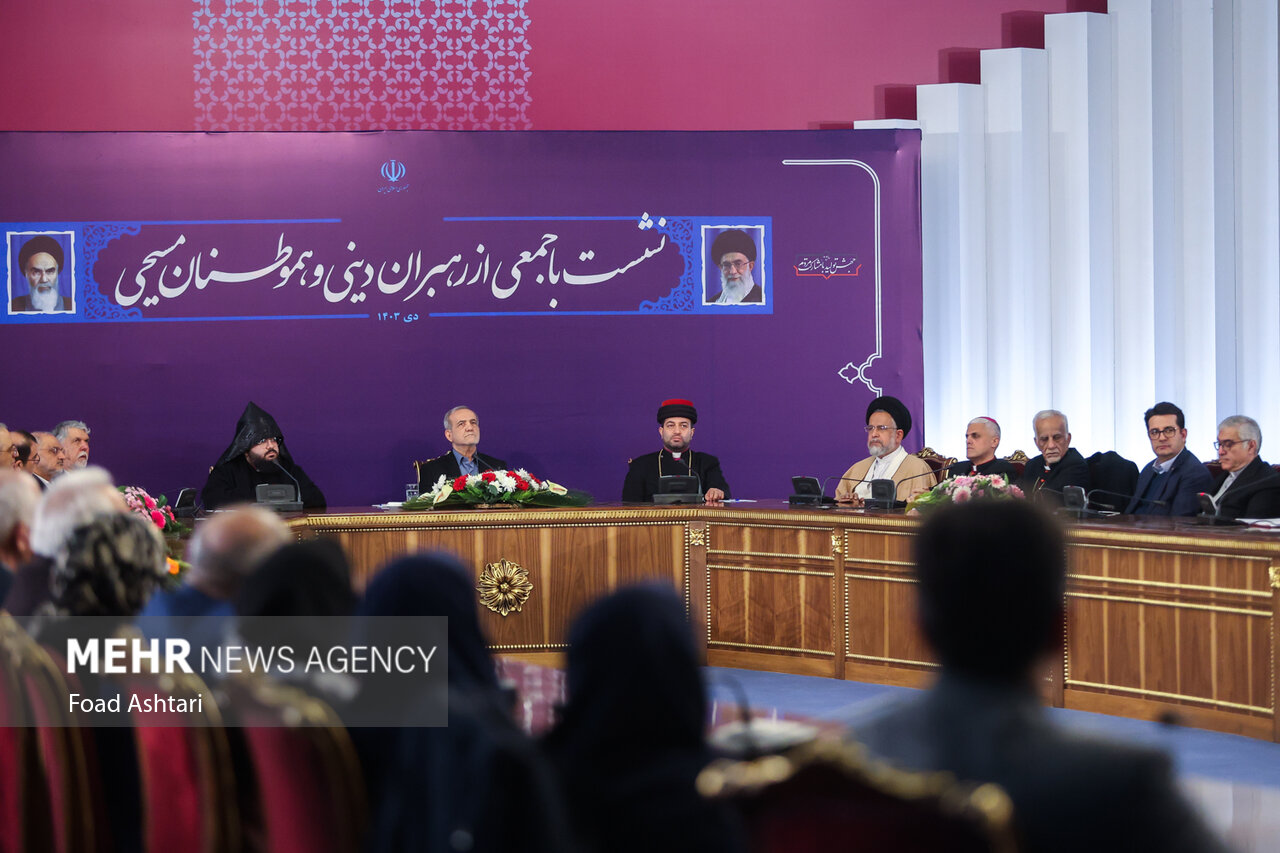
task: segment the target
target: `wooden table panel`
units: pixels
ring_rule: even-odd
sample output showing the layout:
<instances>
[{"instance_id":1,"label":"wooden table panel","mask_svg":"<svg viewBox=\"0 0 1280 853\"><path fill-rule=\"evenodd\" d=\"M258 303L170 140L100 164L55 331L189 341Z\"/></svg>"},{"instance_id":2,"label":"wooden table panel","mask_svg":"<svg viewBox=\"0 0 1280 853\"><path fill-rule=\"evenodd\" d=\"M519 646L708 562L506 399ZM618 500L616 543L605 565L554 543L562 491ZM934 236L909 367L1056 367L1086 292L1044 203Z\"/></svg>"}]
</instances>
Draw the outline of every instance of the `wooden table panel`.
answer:
<instances>
[{"instance_id":1,"label":"wooden table panel","mask_svg":"<svg viewBox=\"0 0 1280 853\"><path fill-rule=\"evenodd\" d=\"M670 583L685 596L712 664L861 679L889 684L921 684L936 669L916 623L910 544L917 521L896 514L799 508L764 502L747 506L629 507L408 514L337 513L296 519L299 535L333 535L348 549L358 587L391 558L423 548L445 548L479 573L485 562L510 559L529 569L535 590L521 613L504 618L485 610L481 616L494 644L548 652L562 650L568 623L583 606L621 584L649 578ZM1200 527L1179 521L1121 519L1073 525L1068 534L1069 569L1064 660L1046 695L1068 707L1148 717L1174 712L1189 724L1280 740L1280 718L1276 714L1277 634L1280 630L1280 536Z\"/></svg>"}]
</instances>

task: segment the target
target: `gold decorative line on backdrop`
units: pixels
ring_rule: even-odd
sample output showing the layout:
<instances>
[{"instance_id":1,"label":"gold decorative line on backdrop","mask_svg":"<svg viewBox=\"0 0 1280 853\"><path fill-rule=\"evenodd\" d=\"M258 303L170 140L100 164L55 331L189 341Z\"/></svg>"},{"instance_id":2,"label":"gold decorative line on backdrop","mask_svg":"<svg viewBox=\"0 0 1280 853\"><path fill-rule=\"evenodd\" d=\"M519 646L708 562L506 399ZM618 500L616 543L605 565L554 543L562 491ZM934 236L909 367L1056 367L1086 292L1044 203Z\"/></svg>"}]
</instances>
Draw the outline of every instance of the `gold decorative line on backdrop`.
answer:
<instances>
[{"instance_id":1,"label":"gold decorative line on backdrop","mask_svg":"<svg viewBox=\"0 0 1280 853\"><path fill-rule=\"evenodd\" d=\"M1180 694L1106 684L1101 684L1068 679L1065 685L1069 687L1080 687L1128 693L1165 699L1185 701L1244 711L1267 714L1272 713L1273 708L1256 706Z\"/></svg>"},{"instance_id":2,"label":"gold decorative line on backdrop","mask_svg":"<svg viewBox=\"0 0 1280 853\"><path fill-rule=\"evenodd\" d=\"M913 577L903 577L876 575L868 575L852 573L846 571L845 578L878 582L885 582L915 584L919 581Z\"/></svg>"},{"instance_id":3,"label":"gold decorative line on backdrop","mask_svg":"<svg viewBox=\"0 0 1280 853\"><path fill-rule=\"evenodd\" d=\"M1186 584L1130 578L1112 577L1069 573L1066 578L1073 580L1148 586L1185 591L1193 591L1266 598L1270 598L1272 593L1265 591Z\"/></svg>"},{"instance_id":4,"label":"gold decorative line on backdrop","mask_svg":"<svg viewBox=\"0 0 1280 853\"><path fill-rule=\"evenodd\" d=\"M1272 614L1268 611L1253 610L1220 606L1156 600L1122 596L1111 596L1067 591L1067 597L1111 602L1135 604L1152 607L1166 607L1195 610L1270 618Z\"/></svg>"},{"instance_id":5,"label":"gold decorative line on backdrop","mask_svg":"<svg viewBox=\"0 0 1280 853\"><path fill-rule=\"evenodd\" d=\"M728 646L738 648L768 651L787 652L833 656L835 652L824 650L755 644L718 640L711 640L711 644L719 646Z\"/></svg>"},{"instance_id":6,"label":"gold decorative line on backdrop","mask_svg":"<svg viewBox=\"0 0 1280 853\"><path fill-rule=\"evenodd\" d=\"M766 552L747 551L716 549L707 549L708 556L717 555L744 556L783 559L808 560L833 562L835 557L827 555Z\"/></svg>"},{"instance_id":7,"label":"gold decorative line on backdrop","mask_svg":"<svg viewBox=\"0 0 1280 853\"><path fill-rule=\"evenodd\" d=\"M846 654L846 658L876 662L917 666L922 666L930 668L939 668L939 664L932 662L904 659L900 659L880 656L864 655L850 652Z\"/></svg>"},{"instance_id":8,"label":"gold decorative line on backdrop","mask_svg":"<svg viewBox=\"0 0 1280 853\"><path fill-rule=\"evenodd\" d=\"M834 577L834 572L828 571L774 568L761 566L739 566L716 564L708 564L707 569L760 573L769 573L816 576L830 578Z\"/></svg>"}]
</instances>

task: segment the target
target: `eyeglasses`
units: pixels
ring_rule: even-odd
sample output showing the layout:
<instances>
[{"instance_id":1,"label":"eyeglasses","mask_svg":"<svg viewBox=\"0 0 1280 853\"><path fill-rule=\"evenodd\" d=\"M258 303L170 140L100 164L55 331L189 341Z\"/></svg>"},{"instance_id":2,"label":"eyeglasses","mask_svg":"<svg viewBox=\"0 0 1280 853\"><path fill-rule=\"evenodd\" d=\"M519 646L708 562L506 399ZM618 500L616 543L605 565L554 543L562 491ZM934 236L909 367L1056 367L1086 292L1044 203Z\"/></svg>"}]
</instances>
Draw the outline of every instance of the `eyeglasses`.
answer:
<instances>
[{"instance_id":1,"label":"eyeglasses","mask_svg":"<svg viewBox=\"0 0 1280 853\"><path fill-rule=\"evenodd\" d=\"M866 425L864 428L866 433L871 434L874 432L886 433L898 429L894 426L888 425Z\"/></svg>"},{"instance_id":2,"label":"eyeglasses","mask_svg":"<svg viewBox=\"0 0 1280 853\"><path fill-rule=\"evenodd\" d=\"M1215 449L1230 452L1232 448L1237 445L1244 444L1252 440L1221 440L1212 442Z\"/></svg>"},{"instance_id":3,"label":"eyeglasses","mask_svg":"<svg viewBox=\"0 0 1280 853\"><path fill-rule=\"evenodd\" d=\"M1178 432L1178 428L1174 426L1169 426L1162 429L1158 428L1153 428L1148 430L1149 438L1154 439L1163 437L1166 438L1170 438Z\"/></svg>"},{"instance_id":4,"label":"eyeglasses","mask_svg":"<svg viewBox=\"0 0 1280 853\"><path fill-rule=\"evenodd\" d=\"M742 261L726 261L719 264L720 268L725 271L732 270L741 270L747 268L751 262L744 260Z\"/></svg>"}]
</instances>

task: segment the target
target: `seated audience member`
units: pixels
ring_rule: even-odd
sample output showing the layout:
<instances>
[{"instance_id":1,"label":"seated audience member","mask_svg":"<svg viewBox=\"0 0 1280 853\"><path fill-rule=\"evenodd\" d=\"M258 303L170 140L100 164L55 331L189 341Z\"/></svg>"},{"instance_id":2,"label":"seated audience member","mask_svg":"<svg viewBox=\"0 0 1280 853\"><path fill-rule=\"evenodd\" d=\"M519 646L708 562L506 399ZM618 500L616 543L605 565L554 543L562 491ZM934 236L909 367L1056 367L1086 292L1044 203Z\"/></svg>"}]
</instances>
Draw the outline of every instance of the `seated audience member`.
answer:
<instances>
[{"instance_id":1,"label":"seated audience member","mask_svg":"<svg viewBox=\"0 0 1280 853\"><path fill-rule=\"evenodd\" d=\"M966 461L954 463L947 470L947 477L972 475L991 476L1005 476L1011 484L1016 477L1017 471L1013 464L1005 460L995 458L995 453L1000 443L1001 433L999 425L993 418L979 417L970 421L966 430Z\"/></svg>"},{"instance_id":2,"label":"seated audience member","mask_svg":"<svg viewBox=\"0 0 1280 853\"><path fill-rule=\"evenodd\" d=\"M695 789L696 776L715 757L706 741L707 706L693 634L680 598L670 588L649 585L626 588L590 606L571 626L567 656L567 702L559 724L546 736L545 747L556 769L581 851L719 851L745 849L740 827L724 805L704 800Z\"/></svg>"},{"instance_id":3,"label":"seated audience member","mask_svg":"<svg viewBox=\"0 0 1280 853\"><path fill-rule=\"evenodd\" d=\"M166 570L164 541L155 525L138 514L125 512L98 516L71 531L51 570L52 600L41 605L32 618L29 630L37 641L66 656L67 639L87 632L102 639L115 634L109 623L123 626L132 621L159 583ZM101 774L108 783L103 786L106 823L110 830L102 834L116 851L143 850L141 839L140 784L136 747L128 722L127 697L121 707L118 727L101 726L93 728L93 742ZM81 666L76 675L87 694L107 699L118 695L119 688ZM76 617L99 617L91 627L76 621ZM57 484L48 493L54 496Z\"/></svg>"},{"instance_id":4,"label":"seated audience member","mask_svg":"<svg viewBox=\"0 0 1280 853\"><path fill-rule=\"evenodd\" d=\"M165 574L167 567L164 541L155 525L136 513L125 512L100 515L74 528L55 560L50 573L51 598L38 608L31 621L31 633L39 642L48 642L47 637L59 634L68 617L117 617L122 625L129 622L139 613Z\"/></svg>"},{"instance_id":5,"label":"seated audience member","mask_svg":"<svg viewBox=\"0 0 1280 853\"><path fill-rule=\"evenodd\" d=\"M835 491L836 501L860 504L871 496L870 481L876 479L893 479L897 485L896 500L904 501L936 485L936 478L928 464L918 457L908 454L900 443L909 434L912 423L911 415L901 401L891 396L881 396L872 401L867 408L865 432L869 456L856 463L845 472Z\"/></svg>"},{"instance_id":6,"label":"seated audience member","mask_svg":"<svg viewBox=\"0 0 1280 853\"><path fill-rule=\"evenodd\" d=\"M318 538L285 545L272 552L241 584L234 601L239 639L247 645L264 648L291 645L300 663L290 671L275 671L273 675L313 694L336 707L349 700L354 693L355 682L345 674L322 672L301 666L314 647L324 654L333 646L345 641L346 637L334 635L335 629L341 629L340 617L350 617L354 612L357 601L353 588L348 560L340 544L333 540Z\"/></svg>"},{"instance_id":7,"label":"seated audience member","mask_svg":"<svg viewBox=\"0 0 1280 853\"><path fill-rule=\"evenodd\" d=\"M468 849L474 851L557 851L569 849L562 810L548 768L532 742L513 724L509 698L499 686L495 665L478 621L474 579L451 557L441 554L420 554L396 560L371 579L359 611L362 621L387 617L445 616L448 620L448 727L354 728L352 734L361 757L372 810L369 851ZM386 703L386 695L367 696L379 686L366 680L359 701ZM405 696L402 702L419 702L421 697Z\"/></svg>"},{"instance_id":8,"label":"seated audience member","mask_svg":"<svg viewBox=\"0 0 1280 853\"><path fill-rule=\"evenodd\" d=\"M266 484L296 486L301 493L298 498L307 510L323 510L326 505L324 495L300 466L295 463L287 450L282 432L274 418L251 401L246 407L237 424L235 438L212 469L201 493L202 504L207 511L238 503L255 502L257 486Z\"/></svg>"},{"instance_id":9,"label":"seated audience member","mask_svg":"<svg viewBox=\"0 0 1280 853\"><path fill-rule=\"evenodd\" d=\"M88 465L90 444L89 438L90 432L88 427L83 421L73 420L59 422L53 431L58 440L62 444L66 457L66 469L83 468Z\"/></svg>"},{"instance_id":10,"label":"seated audience member","mask_svg":"<svg viewBox=\"0 0 1280 853\"><path fill-rule=\"evenodd\" d=\"M13 442L10 432L5 424L0 423L0 469L8 469L15 466L16 459L13 450Z\"/></svg>"},{"instance_id":11,"label":"seated audience member","mask_svg":"<svg viewBox=\"0 0 1280 853\"><path fill-rule=\"evenodd\" d=\"M1218 426L1218 440L1214 443L1223 472L1207 491L1212 494L1220 516L1228 519L1249 518L1280 518L1280 473L1259 457L1262 437L1259 426L1255 420L1246 416L1236 415L1224 419Z\"/></svg>"},{"instance_id":12,"label":"seated audience member","mask_svg":"<svg viewBox=\"0 0 1280 853\"><path fill-rule=\"evenodd\" d=\"M14 572L31 559L30 532L36 508L40 499L40 491L32 479L23 473L0 467L0 603L3 603L13 582Z\"/></svg>"},{"instance_id":13,"label":"seated audience member","mask_svg":"<svg viewBox=\"0 0 1280 853\"><path fill-rule=\"evenodd\" d=\"M15 572L14 582L3 606L20 624L25 624L40 605L51 600L51 569L57 557L65 551L70 536L75 529L101 515L129 512L122 497L105 470L93 467L65 474L52 484L37 507L31 530L32 558Z\"/></svg>"},{"instance_id":14,"label":"seated audience member","mask_svg":"<svg viewBox=\"0 0 1280 853\"><path fill-rule=\"evenodd\" d=\"M707 503L722 501L730 497L730 488L722 472L718 457L705 453L694 453L690 447L698 417L697 411L691 401L683 399L668 399L661 404L657 412L658 432L664 446L661 450L634 458L629 464L622 491L622 502L652 502L663 476L697 476Z\"/></svg>"},{"instance_id":15,"label":"seated audience member","mask_svg":"<svg viewBox=\"0 0 1280 853\"><path fill-rule=\"evenodd\" d=\"M1124 510L1125 514L1146 515L1191 516L1199 512L1199 493L1211 491L1212 479L1207 469L1186 446L1187 434L1184 413L1177 405L1167 402L1161 402L1146 411L1144 416L1150 443L1157 457L1141 470L1133 498Z\"/></svg>"},{"instance_id":16,"label":"seated audience member","mask_svg":"<svg viewBox=\"0 0 1280 853\"><path fill-rule=\"evenodd\" d=\"M1088 463L1076 449L1070 447L1071 437L1066 416L1060 412L1052 409L1039 412L1033 418L1034 442L1041 452L1027 463L1017 484L1027 497L1038 499L1054 505L1063 505L1063 489L1069 486L1078 486L1088 490L1090 486Z\"/></svg>"},{"instance_id":17,"label":"seated audience member","mask_svg":"<svg viewBox=\"0 0 1280 853\"><path fill-rule=\"evenodd\" d=\"M226 630L234 616L233 599L244 580L272 553L290 540L290 530L276 514L260 507L238 506L200 523L189 544L187 554L191 566L180 585L172 589L158 591L148 602L137 619L137 627L147 638L184 638L191 643L194 655L200 655L200 648L214 648L222 644Z\"/></svg>"},{"instance_id":18,"label":"seated audience member","mask_svg":"<svg viewBox=\"0 0 1280 853\"><path fill-rule=\"evenodd\" d=\"M47 488L48 482L36 477L36 468L41 462L38 446L38 441L33 433L22 430L11 431L11 436L14 450L16 467L35 477L42 491Z\"/></svg>"},{"instance_id":19,"label":"seated audience member","mask_svg":"<svg viewBox=\"0 0 1280 853\"><path fill-rule=\"evenodd\" d=\"M63 473L67 469L66 456L61 444L51 432L37 432L33 434L37 442L39 453L32 472L41 482L41 489L46 489L53 479Z\"/></svg>"},{"instance_id":20,"label":"seated audience member","mask_svg":"<svg viewBox=\"0 0 1280 853\"><path fill-rule=\"evenodd\" d=\"M922 523L915 545L919 625L942 666L934 687L853 721L853 733L874 755L911 770L949 772L962 781L1000 784L1012 800L1015 826L1026 851L1215 851L1223 849L1178 791L1168 757L1150 748L1103 741L1053 724L1036 695L1046 660L1062 653L1066 561L1064 535L1057 525L1034 505L1023 501L973 501L939 509Z\"/></svg>"},{"instance_id":21,"label":"seated audience member","mask_svg":"<svg viewBox=\"0 0 1280 853\"><path fill-rule=\"evenodd\" d=\"M423 495L430 491L441 477L451 481L462 475L473 475L489 470L508 470L508 463L503 460L478 452L480 433L477 414L467 406L455 406L444 414L444 437L451 445L450 451L432 459L415 462L420 491Z\"/></svg>"}]
</instances>

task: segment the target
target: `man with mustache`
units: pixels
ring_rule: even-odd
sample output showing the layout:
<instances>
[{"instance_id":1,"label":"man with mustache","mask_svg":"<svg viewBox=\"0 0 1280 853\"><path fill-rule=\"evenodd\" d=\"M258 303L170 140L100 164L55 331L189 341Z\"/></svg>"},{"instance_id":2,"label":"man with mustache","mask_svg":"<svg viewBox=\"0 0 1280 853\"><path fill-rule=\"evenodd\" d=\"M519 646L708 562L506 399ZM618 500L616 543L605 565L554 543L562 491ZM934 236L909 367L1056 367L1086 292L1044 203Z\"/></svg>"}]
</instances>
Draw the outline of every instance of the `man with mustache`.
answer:
<instances>
[{"instance_id":1,"label":"man with mustache","mask_svg":"<svg viewBox=\"0 0 1280 853\"><path fill-rule=\"evenodd\" d=\"M871 496L870 481L876 479L892 479L897 485L895 499L902 502L936 485L936 479L927 463L918 457L908 454L901 445L903 438L909 433L912 423L910 414L903 403L894 397L885 395L877 398L870 403L866 412L866 429L868 457L856 463L845 472L835 492L835 497L838 502L860 505Z\"/></svg>"},{"instance_id":2,"label":"man with mustache","mask_svg":"<svg viewBox=\"0 0 1280 853\"><path fill-rule=\"evenodd\" d=\"M757 248L753 239L742 229L728 229L717 235L712 244L711 257L720 269L721 291L710 300L711 304L760 304L764 302L763 288L754 281L753 273L757 256Z\"/></svg>"},{"instance_id":3,"label":"man with mustache","mask_svg":"<svg viewBox=\"0 0 1280 853\"><path fill-rule=\"evenodd\" d=\"M19 268L29 287L29 293L15 298L11 301L11 313L41 313L72 312L71 298L59 294L59 276L63 266L64 254L62 247L52 236L42 234L33 237L22 246L19 255Z\"/></svg>"},{"instance_id":4,"label":"man with mustache","mask_svg":"<svg viewBox=\"0 0 1280 853\"><path fill-rule=\"evenodd\" d=\"M1018 485L1027 497L1046 501L1059 506L1063 504L1063 490L1069 486L1080 486L1088 491L1091 482L1088 464L1079 451L1070 446L1071 438L1067 418L1061 411L1049 409L1038 412L1033 418L1034 442L1042 453L1028 461Z\"/></svg>"},{"instance_id":5,"label":"man with mustache","mask_svg":"<svg viewBox=\"0 0 1280 853\"><path fill-rule=\"evenodd\" d=\"M257 486L265 484L294 486L295 480L300 491L298 498L307 510L323 510L326 505L324 495L300 466L294 462L288 452L283 435L273 417L250 401L239 419L235 438L211 470L200 496L205 510L212 510L236 503L255 502Z\"/></svg>"},{"instance_id":6,"label":"man with mustache","mask_svg":"<svg viewBox=\"0 0 1280 853\"><path fill-rule=\"evenodd\" d=\"M59 423L54 429L54 434L61 443L66 454L67 468L83 468L88 465L90 444L89 438L90 430L83 421L73 420L68 420Z\"/></svg>"}]
</instances>

